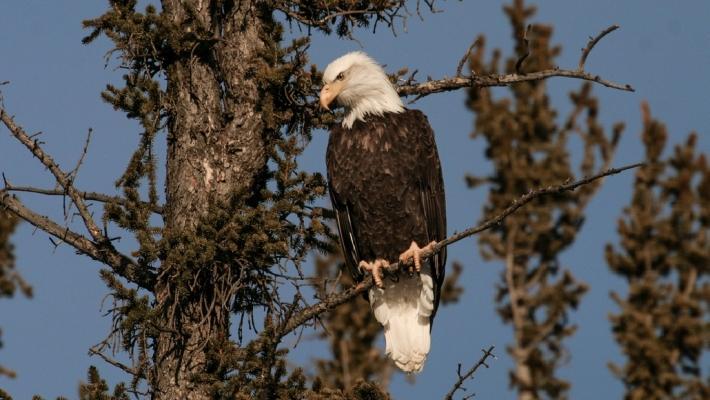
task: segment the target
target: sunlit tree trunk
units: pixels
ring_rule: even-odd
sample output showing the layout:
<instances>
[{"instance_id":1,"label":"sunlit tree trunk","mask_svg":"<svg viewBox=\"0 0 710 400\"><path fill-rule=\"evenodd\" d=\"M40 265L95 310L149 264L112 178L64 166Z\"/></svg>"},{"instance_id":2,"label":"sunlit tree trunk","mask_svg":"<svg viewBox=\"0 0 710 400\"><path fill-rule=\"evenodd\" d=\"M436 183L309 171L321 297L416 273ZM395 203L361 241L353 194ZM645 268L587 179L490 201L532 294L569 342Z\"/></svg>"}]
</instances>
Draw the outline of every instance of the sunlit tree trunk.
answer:
<instances>
[{"instance_id":1,"label":"sunlit tree trunk","mask_svg":"<svg viewBox=\"0 0 710 400\"><path fill-rule=\"evenodd\" d=\"M250 193L257 173L263 169L266 161L260 112L256 109L259 93L254 70L259 67L259 51L264 47L260 37L261 21L251 1L235 2L232 6L215 7L212 1L195 2L188 10L185 1L165 0L163 4L165 15L175 25L199 35L212 31L213 37L204 39L204 45L197 44L189 55L179 56L176 62L167 68L167 101L169 105L167 170L165 223L167 236L189 239L212 208L226 206L233 197ZM158 337L155 359L155 378L154 389L157 397L167 399L203 399L210 398L205 380L194 381L196 376L214 373L209 370L205 352L214 344L228 337L229 311L213 304L223 304L225 299L214 299L221 294L202 284L199 273L192 273L196 280L194 287L202 292L198 295L186 296L176 293L175 280L182 269L173 264L182 261L181 257L168 254L161 267L156 294L156 300L169 328ZM206 270L205 276L210 276L215 265L198 265L193 268ZM170 251L179 252L182 247L174 246ZM185 346L175 346L176 340Z\"/></svg>"}]
</instances>

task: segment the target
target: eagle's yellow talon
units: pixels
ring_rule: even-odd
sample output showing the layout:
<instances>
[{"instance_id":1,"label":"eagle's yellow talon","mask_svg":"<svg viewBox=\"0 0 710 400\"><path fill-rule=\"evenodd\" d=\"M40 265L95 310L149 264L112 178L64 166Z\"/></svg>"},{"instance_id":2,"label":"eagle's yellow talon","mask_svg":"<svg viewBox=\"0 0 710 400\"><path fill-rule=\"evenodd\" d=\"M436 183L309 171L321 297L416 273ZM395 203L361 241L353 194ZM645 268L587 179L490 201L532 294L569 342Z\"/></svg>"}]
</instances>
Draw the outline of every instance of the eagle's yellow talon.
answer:
<instances>
[{"instance_id":1,"label":"eagle's yellow talon","mask_svg":"<svg viewBox=\"0 0 710 400\"><path fill-rule=\"evenodd\" d=\"M415 241L412 241L410 247L399 256L400 263L406 263L411 258L414 262L414 269L413 271L412 266L409 267L409 271L414 272L414 270L419 274L421 271L421 257L422 253L425 253L433 250L433 246L437 245L435 241L430 242L428 245L423 248L420 248Z\"/></svg>"},{"instance_id":2,"label":"eagle's yellow talon","mask_svg":"<svg viewBox=\"0 0 710 400\"><path fill-rule=\"evenodd\" d=\"M389 262L383 259L378 259L373 262L360 261L358 268L362 271L366 271L371 273L376 286L383 289L382 271L380 270L389 266Z\"/></svg>"}]
</instances>

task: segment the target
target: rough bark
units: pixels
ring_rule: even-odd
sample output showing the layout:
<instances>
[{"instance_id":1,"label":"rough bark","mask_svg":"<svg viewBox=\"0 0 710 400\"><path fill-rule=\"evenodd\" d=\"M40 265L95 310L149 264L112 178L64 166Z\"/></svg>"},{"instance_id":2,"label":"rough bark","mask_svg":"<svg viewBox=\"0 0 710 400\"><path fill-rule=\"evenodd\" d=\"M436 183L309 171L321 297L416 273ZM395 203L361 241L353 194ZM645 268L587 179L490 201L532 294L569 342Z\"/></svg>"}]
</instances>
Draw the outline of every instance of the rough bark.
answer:
<instances>
[{"instance_id":1,"label":"rough bark","mask_svg":"<svg viewBox=\"0 0 710 400\"><path fill-rule=\"evenodd\" d=\"M257 11L251 1L240 1L228 10L198 0L189 11L180 0L164 0L163 10L176 25L197 31L204 27L218 34L215 45L201 49L197 45L192 55L180 59L167 69L168 82L167 94L171 118L168 125L168 144L165 223L167 232L184 235L195 231L201 218L207 215L210 207L228 203L234 195L250 190L256 175L265 165L266 160L260 115L257 111L258 85L253 72L263 45L260 36L260 18L253 16ZM206 372L206 343L228 336L228 309L215 309L211 318L215 323L206 324L201 321L204 298L183 306L180 313L171 313L171 264L164 261L156 291L156 300L159 308L165 311L170 324L179 327L179 333L168 331L159 336L155 353L155 378L154 387L156 398L173 399L210 399L208 384L195 381L195 377ZM176 333L184 340L184 351L174 351Z\"/></svg>"},{"instance_id":2,"label":"rough bark","mask_svg":"<svg viewBox=\"0 0 710 400\"><path fill-rule=\"evenodd\" d=\"M203 52L199 49L188 59L179 61L169 68L167 93L171 109L169 127L167 171L167 227L174 229L190 229L195 227L197 217L206 214L209 206L216 201L226 202L232 194L250 188L255 175L266 164L260 115L257 111L258 87L253 71L263 44L259 35L260 19L252 16L256 11L249 1L240 1L229 18L212 18L210 8L201 1L195 10L202 21L187 22L187 13L179 0L165 0L164 11L173 19L176 25L208 25L221 34L213 48ZM224 23L220 28L211 26Z\"/></svg>"}]
</instances>

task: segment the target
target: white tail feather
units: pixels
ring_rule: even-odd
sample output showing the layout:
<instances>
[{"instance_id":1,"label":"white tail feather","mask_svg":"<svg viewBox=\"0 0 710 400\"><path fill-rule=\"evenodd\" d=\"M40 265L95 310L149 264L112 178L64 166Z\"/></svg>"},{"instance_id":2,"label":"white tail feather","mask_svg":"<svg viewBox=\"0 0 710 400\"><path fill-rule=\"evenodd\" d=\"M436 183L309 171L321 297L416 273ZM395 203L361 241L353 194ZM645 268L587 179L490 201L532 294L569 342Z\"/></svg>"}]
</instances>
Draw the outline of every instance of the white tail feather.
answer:
<instances>
[{"instance_id":1,"label":"white tail feather","mask_svg":"<svg viewBox=\"0 0 710 400\"><path fill-rule=\"evenodd\" d=\"M376 319L384 326L386 347L386 354L394 361L398 368L408 373L421 371L423 367L430 348L430 317L433 310L433 284L428 265L424 265L420 275L409 276L405 274L401 275L395 283L385 278L385 289L376 288L370 289L370 300Z\"/></svg>"}]
</instances>

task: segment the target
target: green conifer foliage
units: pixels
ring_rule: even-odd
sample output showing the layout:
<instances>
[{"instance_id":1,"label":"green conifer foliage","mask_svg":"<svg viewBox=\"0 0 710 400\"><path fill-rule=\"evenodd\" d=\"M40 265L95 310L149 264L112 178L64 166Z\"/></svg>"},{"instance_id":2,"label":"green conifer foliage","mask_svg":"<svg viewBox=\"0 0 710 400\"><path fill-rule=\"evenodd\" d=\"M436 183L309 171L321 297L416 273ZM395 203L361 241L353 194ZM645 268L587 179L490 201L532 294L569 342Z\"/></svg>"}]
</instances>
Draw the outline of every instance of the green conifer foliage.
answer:
<instances>
[{"instance_id":1,"label":"green conifer foliage","mask_svg":"<svg viewBox=\"0 0 710 400\"><path fill-rule=\"evenodd\" d=\"M612 297L619 307L619 311L610 317L615 338L626 358L624 365L609 364L611 369L623 382L626 388L625 398L630 400L667 398L704 399L710 398L710 384L707 367L701 365L702 357L710 348L710 283L707 278L710 271L710 166L705 155L696 151L697 134L691 134L685 143L677 145L668 158L662 158L667 139L666 127L660 122L652 118L648 105L644 104L642 140L645 147L646 163L636 174L633 196L618 223L619 243L606 247L606 258L611 270L628 282L628 293L612 292Z\"/></svg>"},{"instance_id":2,"label":"green conifer foliage","mask_svg":"<svg viewBox=\"0 0 710 400\"><path fill-rule=\"evenodd\" d=\"M569 322L569 312L578 305L588 286L577 280L569 269L560 264L559 254L571 246L584 221L584 209L600 185L592 184L575 191L537 199L506 219L504 223L478 236L484 259L501 261L504 266L497 295L498 311L504 322L512 325L515 340L507 347L516 365L510 374L511 384L518 392L520 399L565 398L570 383L557 376L557 369L568 355L562 341L575 332L576 326ZM606 134L597 119L599 108L590 86L586 84L569 96L574 108L562 125L558 125L556 110L551 106L544 81L515 84L510 87L510 96L495 96L490 89L474 89L469 91L468 105L475 114L475 129L471 137L484 139L487 143L486 156L493 164L493 173L489 176L470 176L466 179L471 187L487 183L490 188L488 201L484 208L484 218L488 218L532 189L562 182L580 175L589 175L609 166L622 129L621 125L615 126L611 134ZM511 72L552 68L561 47L551 45L552 27L528 22L536 10L516 0L504 9L511 22L516 54L502 62L504 71ZM484 62L485 40L481 37L477 48L470 60L471 71L478 75L499 72L502 54L496 49L490 62ZM572 140L581 141L584 150L577 173L573 165L570 150Z\"/></svg>"},{"instance_id":3,"label":"green conifer foliage","mask_svg":"<svg viewBox=\"0 0 710 400\"><path fill-rule=\"evenodd\" d=\"M130 397L122 383L116 386L112 394L108 394L109 388L105 380L101 378L97 369L93 366L91 366L88 371L88 381L79 385L79 400L129 400Z\"/></svg>"}]
</instances>

